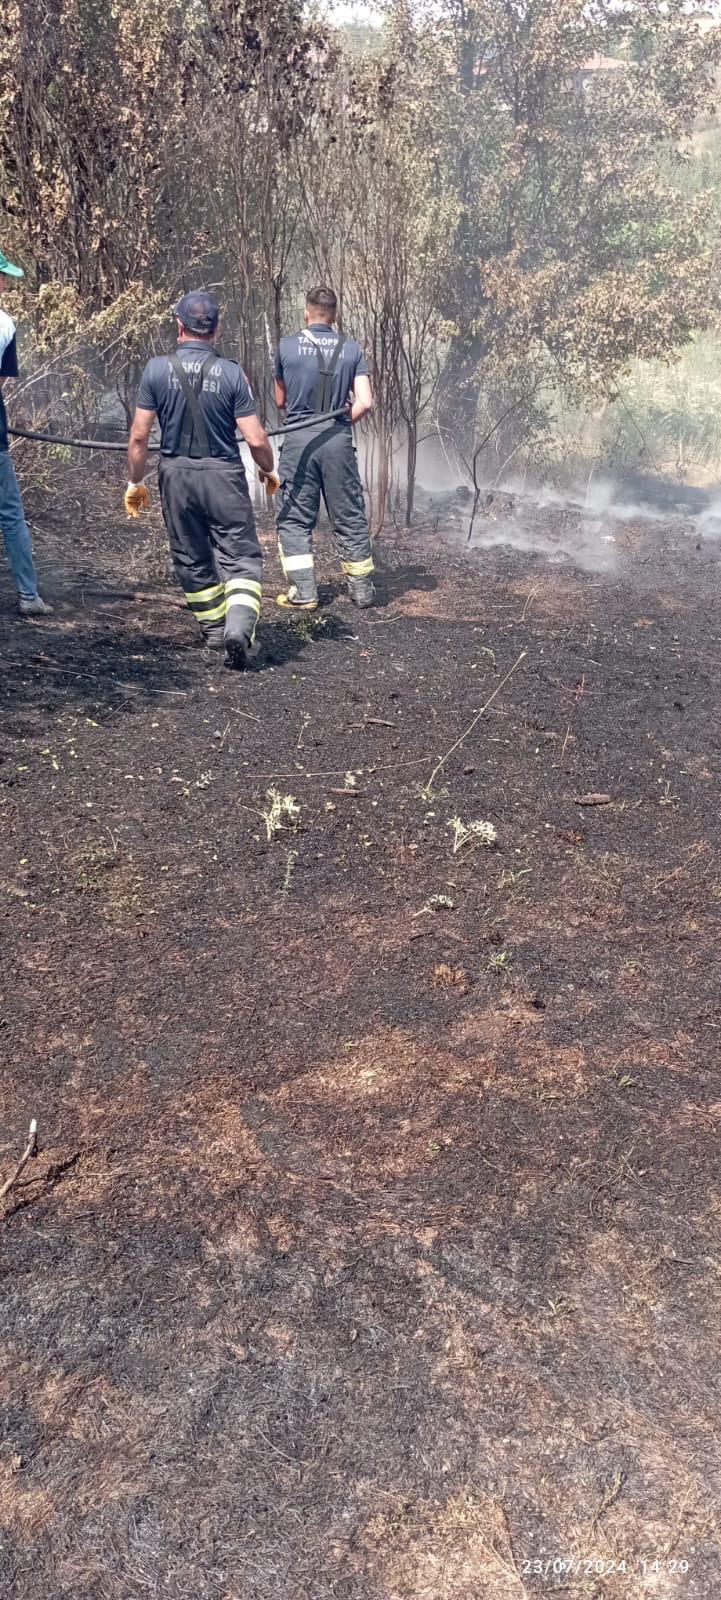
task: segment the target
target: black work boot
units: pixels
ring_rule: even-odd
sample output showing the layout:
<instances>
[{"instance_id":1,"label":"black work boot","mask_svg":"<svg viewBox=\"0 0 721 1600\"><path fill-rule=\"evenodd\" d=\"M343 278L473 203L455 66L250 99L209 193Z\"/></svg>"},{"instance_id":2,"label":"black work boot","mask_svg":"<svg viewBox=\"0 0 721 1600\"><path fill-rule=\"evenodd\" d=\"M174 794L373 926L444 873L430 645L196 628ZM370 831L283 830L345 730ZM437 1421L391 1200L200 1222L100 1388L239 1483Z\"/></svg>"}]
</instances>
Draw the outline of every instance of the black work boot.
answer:
<instances>
[{"instance_id":1,"label":"black work boot","mask_svg":"<svg viewBox=\"0 0 721 1600\"><path fill-rule=\"evenodd\" d=\"M209 651L216 652L220 652L224 649L225 643L225 636L223 623L218 625L209 627L203 630L203 638L205 646Z\"/></svg>"},{"instance_id":2,"label":"black work boot","mask_svg":"<svg viewBox=\"0 0 721 1600\"><path fill-rule=\"evenodd\" d=\"M226 656L226 665L235 670L244 670L248 665L254 640L254 630L250 626L240 627L236 624L234 628L230 629L226 626L224 641Z\"/></svg>"},{"instance_id":3,"label":"black work boot","mask_svg":"<svg viewBox=\"0 0 721 1600\"><path fill-rule=\"evenodd\" d=\"M363 609L372 606L375 601L375 590L371 576L367 575L360 577L348 576L347 581L348 592L351 599L357 607Z\"/></svg>"}]
</instances>

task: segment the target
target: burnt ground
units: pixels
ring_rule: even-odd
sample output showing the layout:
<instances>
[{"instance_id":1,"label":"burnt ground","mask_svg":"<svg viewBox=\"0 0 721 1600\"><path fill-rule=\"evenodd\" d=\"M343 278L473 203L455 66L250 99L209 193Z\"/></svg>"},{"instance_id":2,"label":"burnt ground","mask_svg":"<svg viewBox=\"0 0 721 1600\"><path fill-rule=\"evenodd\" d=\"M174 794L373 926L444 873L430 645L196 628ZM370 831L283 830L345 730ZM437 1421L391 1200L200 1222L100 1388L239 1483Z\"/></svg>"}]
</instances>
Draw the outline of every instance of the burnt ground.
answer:
<instances>
[{"instance_id":1,"label":"burnt ground","mask_svg":"<svg viewBox=\"0 0 721 1600\"><path fill-rule=\"evenodd\" d=\"M680 526L625 526L615 572L602 575L501 548L469 556L422 529L381 545L380 609L359 617L342 596L326 553L328 609L319 620L287 620L266 606L259 664L243 677L206 662L178 596L164 581L161 536L127 528L102 482L73 474L66 512L42 514L35 535L57 614L48 624L20 624L2 571L0 831L0 1179L14 1168L32 1114L40 1120L41 1152L0 1206L0 1591L23 1600L501 1600L559 1592L601 1599L719 1595L719 1053L721 568ZM493 822L497 846L453 848L452 818ZM262 815L272 785L301 808L269 841ZM428 788L436 761L460 739L525 650L525 658Z\"/></svg>"}]
</instances>

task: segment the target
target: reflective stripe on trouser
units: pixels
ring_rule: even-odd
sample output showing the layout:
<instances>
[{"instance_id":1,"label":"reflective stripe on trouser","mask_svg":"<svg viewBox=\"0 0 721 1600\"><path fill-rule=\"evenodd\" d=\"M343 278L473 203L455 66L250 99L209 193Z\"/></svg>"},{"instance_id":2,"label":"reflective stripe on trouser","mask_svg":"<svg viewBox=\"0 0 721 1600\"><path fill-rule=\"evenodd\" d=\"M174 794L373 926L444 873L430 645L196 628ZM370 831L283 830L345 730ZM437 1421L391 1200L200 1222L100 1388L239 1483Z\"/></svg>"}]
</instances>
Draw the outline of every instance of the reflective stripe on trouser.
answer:
<instances>
[{"instance_id":1,"label":"reflective stripe on trouser","mask_svg":"<svg viewBox=\"0 0 721 1600\"><path fill-rule=\"evenodd\" d=\"M259 582L243 578L237 578L201 591L186 591L186 601L204 631L208 624L217 625L221 620L225 622L227 632L234 633L236 620L241 624L249 619L253 633L260 611L261 587ZM240 628L245 632L249 630Z\"/></svg>"},{"instance_id":2,"label":"reflective stripe on trouser","mask_svg":"<svg viewBox=\"0 0 721 1600\"><path fill-rule=\"evenodd\" d=\"M313 553L309 552L286 556L279 540L278 547L281 566L288 583L287 599L296 604L310 604L317 601L318 595L315 574Z\"/></svg>"},{"instance_id":3,"label":"reflective stripe on trouser","mask_svg":"<svg viewBox=\"0 0 721 1600\"><path fill-rule=\"evenodd\" d=\"M312 576L312 539L322 497L326 506L344 571L360 576L373 571L370 537L363 492L351 428L342 421L311 426L285 438L280 455L281 501L277 519L277 527L283 570L299 585L303 575Z\"/></svg>"},{"instance_id":4,"label":"reflective stripe on trouser","mask_svg":"<svg viewBox=\"0 0 721 1600\"><path fill-rule=\"evenodd\" d=\"M161 503L176 573L203 634L215 633L223 623L226 637L252 639L260 609L262 557L242 462L208 458L161 457L159 475Z\"/></svg>"},{"instance_id":5,"label":"reflective stripe on trouser","mask_svg":"<svg viewBox=\"0 0 721 1600\"><path fill-rule=\"evenodd\" d=\"M347 560L341 559L341 565L346 576L353 577L361 577L370 575L374 570L374 565L372 557L369 557L364 560L358 561Z\"/></svg>"},{"instance_id":6,"label":"reflective stripe on trouser","mask_svg":"<svg viewBox=\"0 0 721 1600\"><path fill-rule=\"evenodd\" d=\"M312 551L302 553L286 555L279 539L278 547L280 562L284 575L294 581L298 578L313 576L314 572L314 559Z\"/></svg>"},{"instance_id":7,"label":"reflective stripe on trouser","mask_svg":"<svg viewBox=\"0 0 721 1600\"><path fill-rule=\"evenodd\" d=\"M221 582L198 591L186 590L186 601L200 625L215 624L225 619L226 611L225 587Z\"/></svg>"}]
</instances>

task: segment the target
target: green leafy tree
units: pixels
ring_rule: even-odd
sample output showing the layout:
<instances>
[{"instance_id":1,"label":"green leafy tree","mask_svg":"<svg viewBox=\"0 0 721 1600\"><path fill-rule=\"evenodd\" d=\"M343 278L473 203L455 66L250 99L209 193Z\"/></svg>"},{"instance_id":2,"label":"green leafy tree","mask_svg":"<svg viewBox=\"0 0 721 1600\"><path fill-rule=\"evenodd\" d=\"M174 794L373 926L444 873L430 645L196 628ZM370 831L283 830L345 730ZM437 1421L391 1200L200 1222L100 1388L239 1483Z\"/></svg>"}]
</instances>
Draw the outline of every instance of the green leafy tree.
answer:
<instances>
[{"instance_id":1,"label":"green leafy tree","mask_svg":"<svg viewBox=\"0 0 721 1600\"><path fill-rule=\"evenodd\" d=\"M443 5L407 17L435 62L436 103L429 109L445 182L458 201L458 219L443 308L452 331L443 383L442 418L467 445L474 437L479 391L494 391L500 403L525 369L527 401L541 379L570 385L587 394L609 386L632 355L672 353L708 315L710 259L705 240L703 206L684 203L672 179L679 143L710 96L720 36L697 26L703 8L690 0L592 0L477 0L444 0ZM630 49L642 34L652 37L654 48ZM627 60L608 54L628 42Z\"/></svg>"}]
</instances>

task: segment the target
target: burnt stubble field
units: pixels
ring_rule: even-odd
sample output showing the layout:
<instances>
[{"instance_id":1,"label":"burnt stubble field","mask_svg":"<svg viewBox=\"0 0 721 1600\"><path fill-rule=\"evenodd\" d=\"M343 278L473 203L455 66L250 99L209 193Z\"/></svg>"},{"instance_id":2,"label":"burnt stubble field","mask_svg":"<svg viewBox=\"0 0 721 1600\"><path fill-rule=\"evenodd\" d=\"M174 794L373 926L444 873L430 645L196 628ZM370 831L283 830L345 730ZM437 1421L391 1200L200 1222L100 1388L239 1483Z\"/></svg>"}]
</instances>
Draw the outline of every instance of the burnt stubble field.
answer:
<instances>
[{"instance_id":1,"label":"burnt stubble field","mask_svg":"<svg viewBox=\"0 0 721 1600\"><path fill-rule=\"evenodd\" d=\"M428 528L381 543L378 610L352 613L326 553L324 613L295 621L274 614L272 556L258 662L244 677L205 661L186 613L137 538L116 515L103 482L87 478L67 522L41 515L35 533L57 615L45 625L21 625L3 586L0 802L0 1181L12 1170L36 1115L41 1151L0 1205L0 1590L16 1600L498 1600L562 1593L605 1600L709 1600L719 1594L719 1039L721 582L717 547L699 545L682 525L625 525L613 571L601 574L503 548L468 554ZM493 823L497 844L462 838L453 821ZM269 789L288 803L275 829Z\"/></svg>"}]
</instances>

